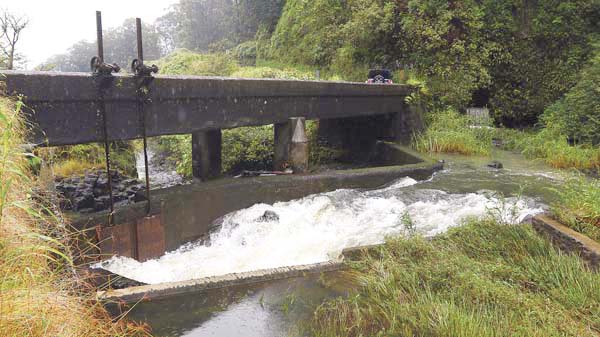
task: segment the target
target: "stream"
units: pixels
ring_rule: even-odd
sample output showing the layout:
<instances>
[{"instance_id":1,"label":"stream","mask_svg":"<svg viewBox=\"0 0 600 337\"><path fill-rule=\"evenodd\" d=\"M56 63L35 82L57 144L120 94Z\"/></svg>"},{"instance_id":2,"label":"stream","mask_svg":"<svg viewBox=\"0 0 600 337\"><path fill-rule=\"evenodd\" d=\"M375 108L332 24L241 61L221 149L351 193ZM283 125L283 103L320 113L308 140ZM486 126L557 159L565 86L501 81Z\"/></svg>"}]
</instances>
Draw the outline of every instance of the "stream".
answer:
<instances>
[{"instance_id":1,"label":"stream","mask_svg":"<svg viewBox=\"0 0 600 337\"><path fill-rule=\"evenodd\" d=\"M344 248L383 242L386 237L416 233L425 236L434 236L472 217L493 216L507 223L519 223L543 211L554 201L552 189L561 178L560 174L542 164L526 160L517 154L496 150L492 157L504 165L503 170L487 167L491 159L442 154L435 159L445 160L445 168L426 181L416 181L410 178L402 178L386 186L372 190L339 190L272 205L260 204L230 214L223 218L220 229L211 235L209 243L189 244L158 259L140 263L132 259L117 257L105 262L104 268L133 279L152 284L268 268L321 262L336 258ZM156 336L283 336L297 333L302 321L309 318L316 306L325 299L346 294L350 288L341 273L334 273L262 283L138 304L130 313L131 319L149 322Z\"/></svg>"}]
</instances>

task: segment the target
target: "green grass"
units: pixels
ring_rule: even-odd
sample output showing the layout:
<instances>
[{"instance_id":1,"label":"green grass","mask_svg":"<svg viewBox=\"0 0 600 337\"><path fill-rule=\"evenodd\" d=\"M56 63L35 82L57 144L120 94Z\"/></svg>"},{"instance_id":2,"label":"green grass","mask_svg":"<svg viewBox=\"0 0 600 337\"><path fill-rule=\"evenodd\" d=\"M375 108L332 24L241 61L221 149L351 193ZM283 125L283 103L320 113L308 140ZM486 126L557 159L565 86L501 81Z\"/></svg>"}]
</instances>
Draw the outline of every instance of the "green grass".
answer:
<instances>
[{"instance_id":1,"label":"green grass","mask_svg":"<svg viewBox=\"0 0 600 337\"><path fill-rule=\"evenodd\" d=\"M574 168L575 169L597 171L600 167L600 147L586 144L577 144L573 145L569 144L567 137L550 128L545 128L538 132L508 131L500 133L499 137L505 140L508 149L518 150L528 158L542 161L548 165L555 168L566 169Z\"/></svg>"},{"instance_id":2,"label":"green grass","mask_svg":"<svg viewBox=\"0 0 600 337\"><path fill-rule=\"evenodd\" d=\"M60 214L54 211L55 207L45 193L40 193L43 184L31 177L29 164L32 154L24 153L21 144L25 143L25 126L20 113L20 104L15 104L5 98L0 98L0 336L14 337L31 336L148 336L141 327L129 324L122 319L113 319L95 299L95 291L74 275L73 257L69 245L81 233L69 232Z\"/></svg>"},{"instance_id":3,"label":"green grass","mask_svg":"<svg viewBox=\"0 0 600 337\"><path fill-rule=\"evenodd\" d=\"M488 221L477 221L453 230L430 241L421 238L395 239L363 255L356 261L350 263L358 288L346 298L341 298L324 303L316 310L310 326L315 336L587 336L597 336L600 329L600 274L592 272L577 257L560 253L546 240L538 236L529 225L511 226Z\"/></svg>"},{"instance_id":4,"label":"green grass","mask_svg":"<svg viewBox=\"0 0 600 337\"><path fill-rule=\"evenodd\" d=\"M600 180L586 177L581 175L578 175L567 179L565 183L554 191L559 195L559 201L553 204L551 209L555 217L564 224L600 243Z\"/></svg>"},{"instance_id":5,"label":"green grass","mask_svg":"<svg viewBox=\"0 0 600 337\"><path fill-rule=\"evenodd\" d=\"M485 128L473 128L469 126L472 124L468 116L460 114L454 110L449 109L444 111L433 112L429 116L429 120L426 131L420 134L415 135L413 141L413 145L419 152L438 153L453 153L467 155L489 155L492 147L492 131Z\"/></svg>"},{"instance_id":6,"label":"green grass","mask_svg":"<svg viewBox=\"0 0 600 337\"><path fill-rule=\"evenodd\" d=\"M88 170L101 169L106 169L104 144L95 143L87 144L40 149L36 152L42 160L50 164L53 172L56 176L66 177L73 175L81 175ZM136 168L135 147L132 142L113 142L111 145L110 155L111 161L111 169L118 170L127 175L136 177Z\"/></svg>"},{"instance_id":7,"label":"green grass","mask_svg":"<svg viewBox=\"0 0 600 337\"><path fill-rule=\"evenodd\" d=\"M183 49L180 49L156 62L160 69L160 74L175 75L186 75L209 76L229 76L240 68L239 64L231 55L225 54L203 54L197 53Z\"/></svg>"}]
</instances>

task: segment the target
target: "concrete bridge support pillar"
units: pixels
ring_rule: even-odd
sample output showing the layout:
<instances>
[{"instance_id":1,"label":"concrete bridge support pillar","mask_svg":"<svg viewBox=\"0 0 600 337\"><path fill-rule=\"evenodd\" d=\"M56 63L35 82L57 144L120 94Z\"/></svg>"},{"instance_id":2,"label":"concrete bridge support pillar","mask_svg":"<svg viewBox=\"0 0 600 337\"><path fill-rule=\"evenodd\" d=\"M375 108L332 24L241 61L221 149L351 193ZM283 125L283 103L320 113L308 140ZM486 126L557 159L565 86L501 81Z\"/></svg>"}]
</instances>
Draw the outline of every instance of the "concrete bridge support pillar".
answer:
<instances>
[{"instance_id":1,"label":"concrete bridge support pillar","mask_svg":"<svg viewBox=\"0 0 600 337\"><path fill-rule=\"evenodd\" d=\"M221 160L222 136L220 128L216 130L200 131L192 134L192 155L193 177L205 181L219 177L221 174L221 169L222 165Z\"/></svg>"},{"instance_id":2,"label":"concrete bridge support pillar","mask_svg":"<svg viewBox=\"0 0 600 337\"><path fill-rule=\"evenodd\" d=\"M274 170L284 170L289 167L296 173L306 173L308 170L309 154L308 139L306 133L306 129L305 118L291 118L287 123L274 124L274 142L275 146L274 153Z\"/></svg>"}]
</instances>

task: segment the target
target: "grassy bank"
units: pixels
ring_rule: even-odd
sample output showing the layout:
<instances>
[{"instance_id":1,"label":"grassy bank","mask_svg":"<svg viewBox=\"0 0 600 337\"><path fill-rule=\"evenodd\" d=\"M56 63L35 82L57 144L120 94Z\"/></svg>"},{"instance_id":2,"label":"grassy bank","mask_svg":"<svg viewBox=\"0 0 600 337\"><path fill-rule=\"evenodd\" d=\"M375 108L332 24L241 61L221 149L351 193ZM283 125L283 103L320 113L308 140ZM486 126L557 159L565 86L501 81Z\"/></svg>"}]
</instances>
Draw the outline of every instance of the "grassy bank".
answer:
<instances>
[{"instance_id":1,"label":"grassy bank","mask_svg":"<svg viewBox=\"0 0 600 337\"><path fill-rule=\"evenodd\" d=\"M60 215L54 211L55 207L40 190L40 183L29 176L28 157L22 150L25 131L16 105L6 99L0 97L0 336L122 336L145 335L140 328L122 321L114 322L101 305L95 301L94 292L74 276L73 260L68 244L75 235L69 232Z\"/></svg>"},{"instance_id":2,"label":"grassy bank","mask_svg":"<svg viewBox=\"0 0 600 337\"><path fill-rule=\"evenodd\" d=\"M321 305L315 312L311 327L315 336L554 336L596 336L600 328L600 274L591 272L577 257L561 254L547 241L536 234L529 225L513 226L480 220L456 229L431 241L418 238L392 240L384 246L364 255L356 262L352 263L352 271L359 288L347 298L334 300Z\"/></svg>"},{"instance_id":3,"label":"grassy bank","mask_svg":"<svg viewBox=\"0 0 600 337\"><path fill-rule=\"evenodd\" d=\"M559 197L559 201L552 205L552 211L554 216L564 224L581 233L599 242L600 242L600 180L581 176L570 177L560 188L559 186L555 191Z\"/></svg>"},{"instance_id":4,"label":"grassy bank","mask_svg":"<svg viewBox=\"0 0 600 337\"><path fill-rule=\"evenodd\" d=\"M449 108L448 110L430 113L427 117L427 129L422 133L414 136L413 145L419 152L438 153L454 153L468 155L489 155L492 147L492 138L493 132L486 128L479 128L471 127L473 121L467 116L459 113Z\"/></svg>"}]
</instances>

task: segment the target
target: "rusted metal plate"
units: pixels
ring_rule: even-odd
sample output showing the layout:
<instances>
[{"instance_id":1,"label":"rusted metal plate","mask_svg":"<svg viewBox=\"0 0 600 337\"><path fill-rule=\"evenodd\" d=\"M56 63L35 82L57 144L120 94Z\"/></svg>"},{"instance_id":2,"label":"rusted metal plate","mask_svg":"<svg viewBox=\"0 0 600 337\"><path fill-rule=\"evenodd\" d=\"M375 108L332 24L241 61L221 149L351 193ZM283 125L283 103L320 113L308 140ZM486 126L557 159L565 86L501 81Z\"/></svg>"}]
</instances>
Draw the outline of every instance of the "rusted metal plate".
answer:
<instances>
[{"instance_id":1,"label":"rusted metal plate","mask_svg":"<svg viewBox=\"0 0 600 337\"><path fill-rule=\"evenodd\" d=\"M109 227L100 227L98 230L98 236L100 252L103 258L107 258L116 255L134 258L135 254L135 246L133 241L134 228L134 224L122 224Z\"/></svg>"},{"instance_id":2,"label":"rusted metal plate","mask_svg":"<svg viewBox=\"0 0 600 337\"><path fill-rule=\"evenodd\" d=\"M160 214L149 217L145 217L138 220L137 225L137 236L138 244L137 248L138 258L137 256L138 261L142 262L162 256L165 252L166 247L165 242L165 234Z\"/></svg>"}]
</instances>

